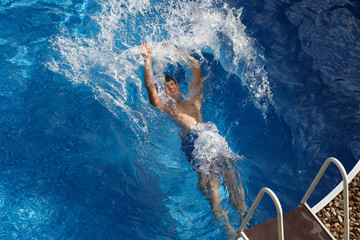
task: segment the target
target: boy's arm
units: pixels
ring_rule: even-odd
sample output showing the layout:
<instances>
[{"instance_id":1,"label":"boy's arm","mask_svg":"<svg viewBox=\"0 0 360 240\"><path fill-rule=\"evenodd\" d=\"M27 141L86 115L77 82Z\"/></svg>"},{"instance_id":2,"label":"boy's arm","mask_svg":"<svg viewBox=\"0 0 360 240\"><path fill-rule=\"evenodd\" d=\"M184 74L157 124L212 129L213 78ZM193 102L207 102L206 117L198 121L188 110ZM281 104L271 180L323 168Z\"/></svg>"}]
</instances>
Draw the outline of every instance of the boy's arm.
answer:
<instances>
[{"instance_id":1,"label":"boy's arm","mask_svg":"<svg viewBox=\"0 0 360 240\"><path fill-rule=\"evenodd\" d=\"M186 58L193 62L191 63L193 64L186 63L192 68L193 72L193 76L194 78L192 82L191 88L202 88L201 83L201 79L202 77L201 72L201 68L199 62L193 57L189 55L186 55Z\"/></svg>"},{"instance_id":2,"label":"boy's arm","mask_svg":"<svg viewBox=\"0 0 360 240\"><path fill-rule=\"evenodd\" d=\"M144 80L147 91L149 95L150 103L154 106L161 109L163 108L161 100L158 95L155 85L152 78L152 60L151 49L145 43L141 43L141 52L145 59L144 72Z\"/></svg>"},{"instance_id":3,"label":"boy's arm","mask_svg":"<svg viewBox=\"0 0 360 240\"><path fill-rule=\"evenodd\" d=\"M190 87L190 92L192 91L196 91L196 93L193 98L198 105L199 109L201 107L202 97L203 87L201 79L202 79L200 63L193 57L189 55L185 55L187 56L185 57L193 63L186 62L188 66L192 68L193 72L193 80Z\"/></svg>"}]
</instances>

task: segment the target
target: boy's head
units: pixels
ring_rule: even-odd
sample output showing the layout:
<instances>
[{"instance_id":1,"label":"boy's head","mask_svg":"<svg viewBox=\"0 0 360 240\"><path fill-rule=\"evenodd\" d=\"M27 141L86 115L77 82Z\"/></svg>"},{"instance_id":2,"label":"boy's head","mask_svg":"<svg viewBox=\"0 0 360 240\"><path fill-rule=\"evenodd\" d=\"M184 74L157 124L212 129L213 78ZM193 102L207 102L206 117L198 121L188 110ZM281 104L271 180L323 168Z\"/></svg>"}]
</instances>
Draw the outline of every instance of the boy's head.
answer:
<instances>
[{"instance_id":1,"label":"boy's head","mask_svg":"<svg viewBox=\"0 0 360 240\"><path fill-rule=\"evenodd\" d=\"M166 74L165 75L165 80L167 83L171 81L174 81L177 85L178 83L175 79L170 76Z\"/></svg>"},{"instance_id":2,"label":"boy's head","mask_svg":"<svg viewBox=\"0 0 360 240\"><path fill-rule=\"evenodd\" d=\"M166 88L166 93L170 96L176 100L179 100L180 98L179 88L179 84L176 81L176 80L169 76L165 74Z\"/></svg>"}]
</instances>

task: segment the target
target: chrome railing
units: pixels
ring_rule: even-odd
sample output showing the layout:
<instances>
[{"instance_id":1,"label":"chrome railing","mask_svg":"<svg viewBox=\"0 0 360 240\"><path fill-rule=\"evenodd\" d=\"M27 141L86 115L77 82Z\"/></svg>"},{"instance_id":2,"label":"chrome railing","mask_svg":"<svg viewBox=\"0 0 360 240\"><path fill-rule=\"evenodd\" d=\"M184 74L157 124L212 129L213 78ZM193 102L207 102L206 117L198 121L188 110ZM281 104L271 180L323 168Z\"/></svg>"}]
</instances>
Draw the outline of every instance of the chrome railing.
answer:
<instances>
[{"instance_id":1,"label":"chrome railing","mask_svg":"<svg viewBox=\"0 0 360 240\"><path fill-rule=\"evenodd\" d=\"M301 204L305 205L310 211L313 215L317 214L312 212L310 207L308 206L306 202L310 196L314 189L326 170L330 163L334 163L336 165L340 172L342 176L343 180L343 193L344 221L344 236L345 240L349 240L350 239L349 232L349 204L348 183L348 177L345 169L341 163L336 158L330 157L324 163L313 181L303 198L300 203Z\"/></svg>"},{"instance_id":2,"label":"chrome railing","mask_svg":"<svg viewBox=\"0 0 360 240\"><path fill-rule=\"evenodd\" d=\"M284 240L284 236L283 217L282 208L280 203L277 197L274 193L273 191L268 188L262 188L258 194L250 209L240 227L238 231L238 239L240 236L245 237L243 232L248 222L255 210L260 201L265 193L266 193L270 196L274 203L276 207L277 212L278 232L278 239L280 240Z\"/></svg>"},{"instance_id":3,"label":"chrome railing","mask_svg":"<svg viewBox=\"0 0 360 240\"><path fill-rule=\"evenodd\" d=\"M350 240L349 231L349 201L348 184L349 180L345 169L341 163L336 158L330 157L324 163L310 186L300 203L300 204L304 205L317 219L316 212L315 214L309 206L308 207L307 201L310 196L330 163L334 163L337 167L342 175L343 181L343 192L344 222L344 236L345 240ZM271 189L267 188L262 188L258 194L240 227L238 231L238 238L241 237L245 239L248 239L244 231L247 224L265 193L269 195L273 201L276 207L277 212L278 234L278 240L284 240L284 234L283 217L282 208L280 203L277 197ZM331 233L328 230L319 219L318 221L328 233L332 237Z\"/></svg>"}]
</instances>

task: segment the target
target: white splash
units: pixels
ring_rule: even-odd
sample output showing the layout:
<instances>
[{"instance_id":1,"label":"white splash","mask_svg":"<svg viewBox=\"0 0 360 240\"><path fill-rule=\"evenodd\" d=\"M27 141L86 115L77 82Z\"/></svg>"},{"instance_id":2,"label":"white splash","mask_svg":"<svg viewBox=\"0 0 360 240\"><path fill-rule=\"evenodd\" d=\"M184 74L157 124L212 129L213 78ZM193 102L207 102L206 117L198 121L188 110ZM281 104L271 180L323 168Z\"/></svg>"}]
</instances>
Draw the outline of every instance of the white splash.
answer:
<instances>
[{"instance_id":1,"label":"white splash","mask_svg":"<svg viewBox=\"0 0 360 240\"><path fill-rule=\"evenodd\" d=\"M219 134L219 132L215 124L211 122L206 122L208 123L199 124L193 127L192 129L198 136L194 144L194 149L192 153L199 171L203 173L215 173L221 170L221 167L225 167L223 165L225 160L239 160L241 157L231 151L225 138Z\"/></svg>"},{"instance_id":2,"label":"white splash","mask_svg":"<svg viewBox=\"0 0 360 240\"><path fill-rule=\"evenodd\" d=\"M60 35L53 37L53 44L60 54L60 58L48 63L49 68L54 71L63 74L73 82L87 85L92 88L97 99L117 117L124 115L135 124L135 128L147 132L148 126L145 114L149 112L148 97L143 85L143 59L140 53L139 46L141 42L146 42L153 49L153 62L154 80L157 85L160 96L164 97L163 84L164 71L167 65L171 64L183 66L182 57L171 47L164 48L161 43L168 41L186 53L194 53L200 56L200 61L207 65L202 53L208 53L213 54L227 72L238 75L243 83L249 90L255 104L260 108L266 108L266 104L261 106L264 102L271 102L271 93L264 65L263 57L254 46L253 41L245 32L245 28L240 19L242 9L237 10L229 8L219 1L162 1L151 2L147 0L97 0L102 9L94 13L88 26L83 26L87 34L76 33L78 29L64 29ZM135 99L134 94L138 94Z\"/></svg>"}]
</instances>

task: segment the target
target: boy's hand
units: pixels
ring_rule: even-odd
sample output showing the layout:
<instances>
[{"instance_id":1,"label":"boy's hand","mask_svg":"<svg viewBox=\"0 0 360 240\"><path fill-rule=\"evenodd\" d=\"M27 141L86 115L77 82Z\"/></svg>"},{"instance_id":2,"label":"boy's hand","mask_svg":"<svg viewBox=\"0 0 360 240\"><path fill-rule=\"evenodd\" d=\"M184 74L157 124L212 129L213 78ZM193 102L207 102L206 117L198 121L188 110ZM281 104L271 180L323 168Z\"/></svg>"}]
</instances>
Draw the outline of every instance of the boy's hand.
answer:
<instances>
[{"instance_id":1,"label":"boy's hand","mask_svg":"<svg viewBox=\"0 0 360 240\"><path fill-rule=\"evenodd\" d=\"M151 50L147 45L146 43L141 43L140 50L141 48L141 53L145 59L149 57L151 58L151 54L152 54Z\"/></svg>"}]
</instances>

